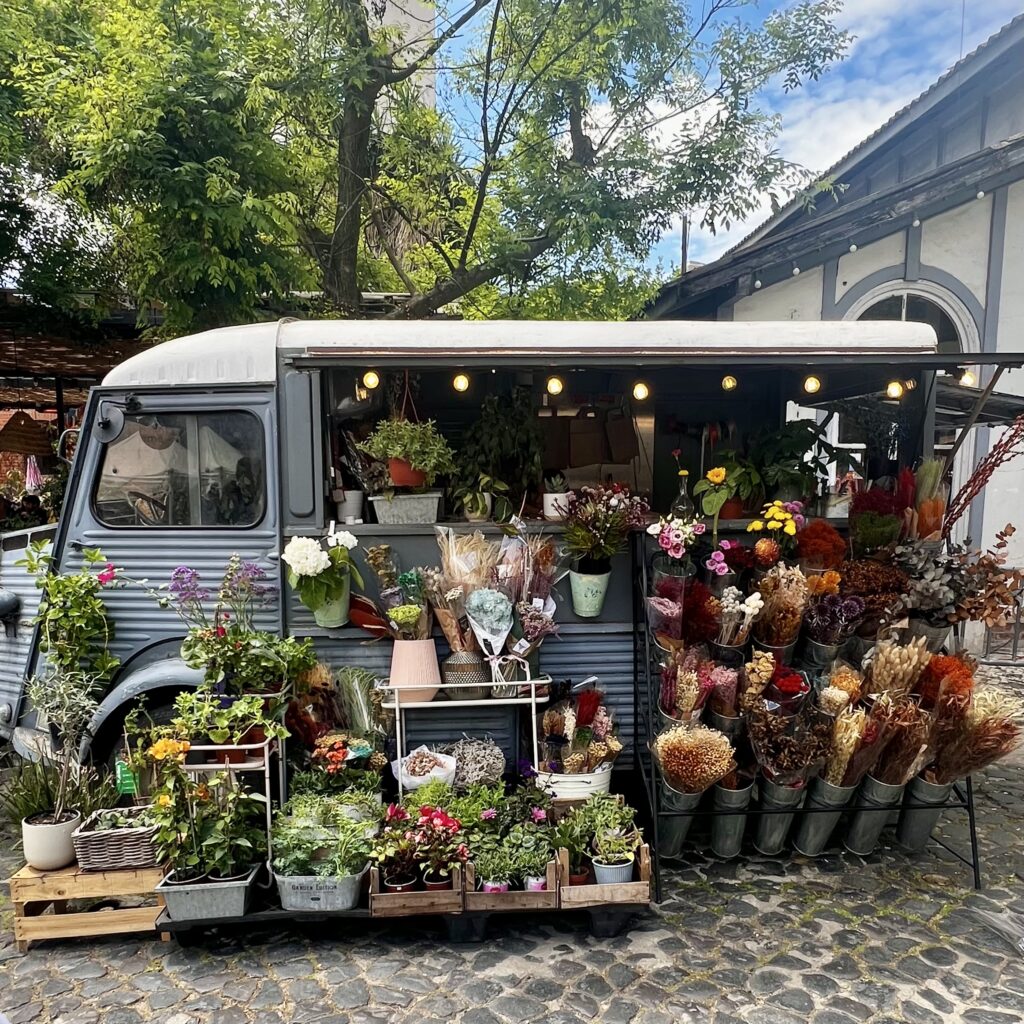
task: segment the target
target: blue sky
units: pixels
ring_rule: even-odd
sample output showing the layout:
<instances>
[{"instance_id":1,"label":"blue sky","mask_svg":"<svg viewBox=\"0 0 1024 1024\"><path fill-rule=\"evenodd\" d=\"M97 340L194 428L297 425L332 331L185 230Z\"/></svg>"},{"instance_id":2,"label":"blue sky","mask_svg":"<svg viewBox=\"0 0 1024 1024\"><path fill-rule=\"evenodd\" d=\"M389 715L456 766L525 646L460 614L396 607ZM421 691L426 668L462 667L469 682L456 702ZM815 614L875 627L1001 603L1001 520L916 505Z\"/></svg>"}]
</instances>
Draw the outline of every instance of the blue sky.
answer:
<instances>
[{"instance_id":1,"label":"blue sky","mask_svg":"<svg viewBox=\"0 0 1024 1024\"><path fill-rule=\"evenodd\" d=\"M921 92L961 57L961 21L963 11L963 53L969 52L1024 9L1024 0L847 0L840 22L856 37L845 61L832 68L822 79L790 95L774 91L762 97L764 106L782 115L782 133L777 144L782 154L819 174ZM701 263L713 260L769 216L767 204L758 213L716 236L696 228L691 233L690 259ZM651 258L652 265L659 263L666 269L679 264L681 235L677 227L664 236ZM787 4L763 0L757 7L764 13Z\"/></svg>"}]
</instances>

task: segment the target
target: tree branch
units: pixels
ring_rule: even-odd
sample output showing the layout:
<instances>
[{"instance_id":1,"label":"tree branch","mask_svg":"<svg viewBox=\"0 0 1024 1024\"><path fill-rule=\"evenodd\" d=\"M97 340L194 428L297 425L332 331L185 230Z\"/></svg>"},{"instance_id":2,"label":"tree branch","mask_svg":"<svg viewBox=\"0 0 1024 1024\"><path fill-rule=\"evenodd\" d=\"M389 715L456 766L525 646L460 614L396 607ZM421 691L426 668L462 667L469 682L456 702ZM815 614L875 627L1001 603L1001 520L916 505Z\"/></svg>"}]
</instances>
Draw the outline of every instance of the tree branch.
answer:
<instances>
[{"instance_id":1,"label":"tree branch","mask_svg":"<svg viewBox=\"0 0 1024 1024\"><path fill-rule=\"evenodd\" d=\"M385 71L382 76L385 85L392 85L408 79L421 70L428 61L466 24L480 11L490 4L493 0L473 0L473 4L464 11L441 33L433 41L420 56L404 66Z\"/></svg>"},{"instance_id":2,"label":"tree branch","mask_svg":"<svg viewBox=\"0 0 1024 1024\"><path fill-rule=\"evenodd\" d=\"M387 237L386 226L378 208L374 207L371 212L371 219L377 230L382 248L393 268L411 295L417 295L419 290L414 282L405 269L397 253Z\"/></svg>"}]
</instances>

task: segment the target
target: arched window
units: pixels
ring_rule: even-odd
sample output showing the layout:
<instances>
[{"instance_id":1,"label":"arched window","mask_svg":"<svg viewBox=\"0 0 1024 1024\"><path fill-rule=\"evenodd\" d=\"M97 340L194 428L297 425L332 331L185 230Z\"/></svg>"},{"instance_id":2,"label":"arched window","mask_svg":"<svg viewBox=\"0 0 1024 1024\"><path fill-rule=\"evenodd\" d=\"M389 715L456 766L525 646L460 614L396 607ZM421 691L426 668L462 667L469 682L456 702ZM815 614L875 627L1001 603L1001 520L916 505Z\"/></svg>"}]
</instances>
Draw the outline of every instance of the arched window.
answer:
<instances>
[{"instance_id":1,"label":"arched window","mask_svg":"<svg viewBox=\"0 0 1024 1024\"><path fill-rule=\"evenodd\" d=\"M958 353L964 350L963 340L953 318L938 303L925 296L907 291L884 297L874 302L858 316L858 320L892 321L896 320L925 323L930 325L936 333L940 353Z\"/></svg>"}]
</instances>

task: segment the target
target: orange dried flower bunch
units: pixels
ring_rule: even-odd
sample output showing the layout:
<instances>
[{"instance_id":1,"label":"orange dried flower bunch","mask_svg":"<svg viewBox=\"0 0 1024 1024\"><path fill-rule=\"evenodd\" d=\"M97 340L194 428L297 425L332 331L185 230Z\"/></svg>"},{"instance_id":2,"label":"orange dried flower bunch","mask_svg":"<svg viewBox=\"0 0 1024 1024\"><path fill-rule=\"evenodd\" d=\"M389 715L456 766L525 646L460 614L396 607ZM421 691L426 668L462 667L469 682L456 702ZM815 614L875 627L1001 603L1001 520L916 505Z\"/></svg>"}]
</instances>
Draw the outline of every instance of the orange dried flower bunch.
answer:
<instances>
[{"instance_id":1,"label":"orange dried flower bunch","mask_svg":"<svg viewBox=\"0 0 1024 1024\"><path fill-rule=\"evenodd\" d=\"M934 708L941 692L950 697L969 697L974 687L974 664L968 657L962 656L935 655L931 659L921 675L916 688L922 699L922 705L928 708Z\"/></svg>"},{"instance_id":2,"label":"orange dried flower bunch","mask_svg":"<svg viewBox=\"0 0 1024 1024\"><path fill-rule=\"evenodd\" d=\"M824 520L816 519L807 524L797 535L797 553L802 563L809 568L819 568L834 569L842 563L847 554L847 544L837 530Z\"/></svg>"},{"instance_id":3,"label":"orange dried flower bunch","mask_svg":"<svg viewBox=\"0 0 1024 1024\"><path fill-rule=\"evenodd\" d=\"M654 755L669 786L679 792L688 793L702 793L735 768L732 745L728 738L721 733L703 726L688 727L678 726L658 735L652 744Z\"/></svg>"},{"instance_id":4,"label":"orange dried flower bunch","mask_svg":"<svg viewBox=\"0 0 1024 1024\"><path fill-rule=\"evenodd\" d=\"M838 595L841 581L841 575L832 569L820 574L812 574L807 577L808 592L811 596Z\"/></svg>"},{"instance_id":5,"label":"orange dried flower bunch","mask_svg":"<svg viewBox=\"0 0 1024 1024\"><path fill-rule=\"evenodd\" d=\"M863 678L861 674L850 665L842 664L835 667L829 677L828 686L842 690L849 695L851 705L856 704L861 695Z\"/></svg>"}]
</instances>

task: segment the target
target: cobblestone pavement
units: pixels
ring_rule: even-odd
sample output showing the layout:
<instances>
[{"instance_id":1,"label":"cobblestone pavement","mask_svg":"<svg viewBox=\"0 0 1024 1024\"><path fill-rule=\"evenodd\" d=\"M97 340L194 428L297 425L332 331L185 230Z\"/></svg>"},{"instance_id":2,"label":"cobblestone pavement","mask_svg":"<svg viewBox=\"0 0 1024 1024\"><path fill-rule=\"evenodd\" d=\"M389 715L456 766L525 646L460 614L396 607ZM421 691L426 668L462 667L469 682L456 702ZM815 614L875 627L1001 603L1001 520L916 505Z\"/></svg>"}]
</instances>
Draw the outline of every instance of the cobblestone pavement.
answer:
<instances>
[{"instance_id":1,"label":"cobblestone pavement","mask_svg":"<svg viewBox=\"0 0 1024 1024\"><path fill-rule=\"evenodd\" d=\"M0 1007L12 1024L138 1024L228 1024L314 1022L322 1024L498 1024L528 1022L555 1024L676 1024L680 1022L767 1024L941 1024L945 1020L979 1024L1014 1024L1024 1018L1024 958L976 921L973 908L1024 913L1024 757L1019 756L978 779L979 829L986 889L974 894L967 869L936 847L914 859L887 848L866 859L835 853L815 861L756 859L739 863L701 862L667 873L665 901L617 939L595 939L574 915L496 920L482 945L456 945L423 922L388 925L338 922L286 931L255 929L226 933L195 948L118 938L45 943L21 957L12 946L10 905L4 899L0 955ZM941 832L951 843L966 844L966 822L952 819ZM7 840L0 858L5 876L18 862Z\"/></svg>"}]
</instances>

